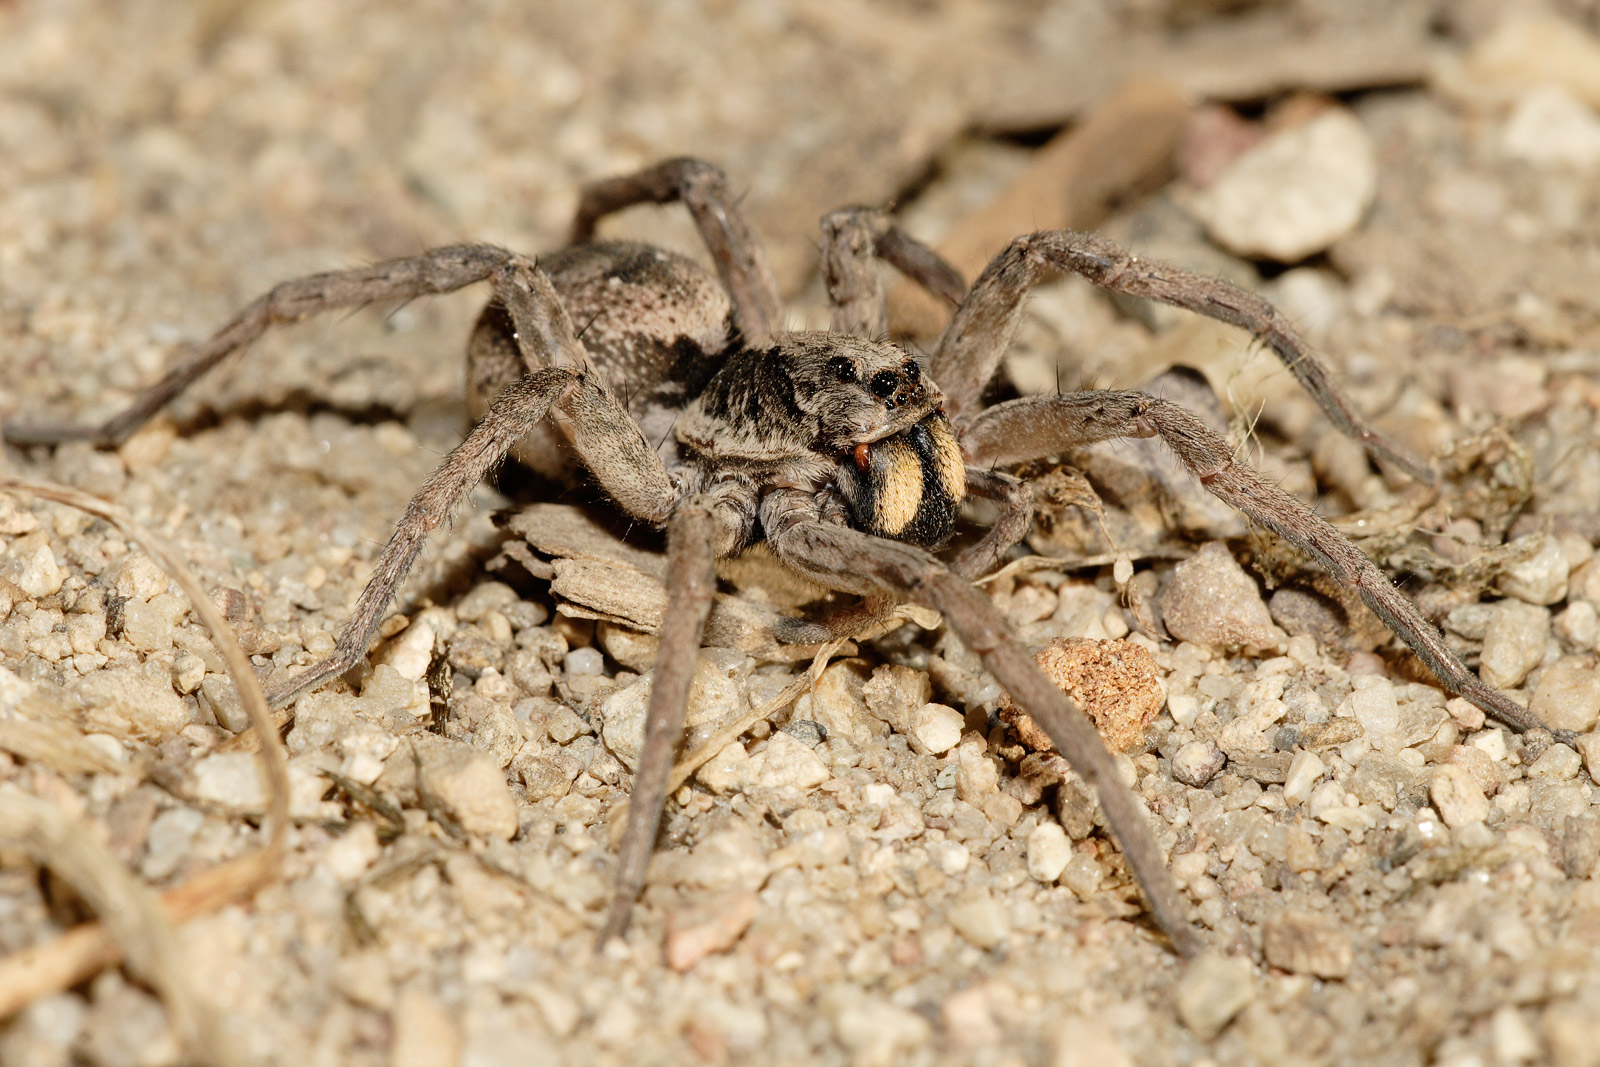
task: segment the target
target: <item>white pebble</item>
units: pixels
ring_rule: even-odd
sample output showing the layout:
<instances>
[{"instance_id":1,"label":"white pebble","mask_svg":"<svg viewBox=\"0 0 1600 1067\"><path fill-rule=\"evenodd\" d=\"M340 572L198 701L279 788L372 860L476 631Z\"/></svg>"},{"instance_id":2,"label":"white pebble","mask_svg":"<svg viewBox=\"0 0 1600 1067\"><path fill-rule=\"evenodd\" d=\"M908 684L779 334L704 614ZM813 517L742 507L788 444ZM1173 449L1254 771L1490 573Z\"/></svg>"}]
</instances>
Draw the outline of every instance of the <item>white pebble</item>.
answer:
<instances>
[{"instance_id":1,"label":"white pebble","mask_svg":"<svg viewBox=\"0 0 1600 1067\"><path fill-rule=\"evenodd\" d=\"M1554 619L1554 624L1558 635L1574 650L1586 650L1594 648L1600 636L1600 617L1594 605L1587 601L1574 601Z\"/></svg>"},{"instance_id":2,"label":"white pebble","mask_svg":"<svg viewBox=\"0 0 1600 1067\"><path fill-rule=\"evenodd\" d=\"M38 549L24 561L15 573L14 581L24 592L36 598L46 597L59 591L66 575L57 564L52 549L47 545L40 545Z\"/></svg>"},{"instance_id":3,"label":"white pebble","mask_svg":"<svg viewBox=\"0 0 1600 1067\"><path fill-rule=\"evenodd\" d=\"M1441 818L1452 829L1485 820L1490 812L1490 804L1482 790L1467 769L1455 764L1444 764L1435 768L1430 785L1430 796Z\"/></svg>"},{"instance_id":4,"label":"white pebble","mask_svg":"<svg viewBox=\"0 0 1600 1067\"><path fill-rule=\"evenodd\" d=\"M1027 866L1030 877L1047 884L1054 883L1066 867L1073 854L1072 842L1059 823L1052 819L1041 823L1030 833L1027 843Z\"/></svg>"},{"instance_id":5,"label":"white pebble","mask_svg":"<svg viewBox=\"0 0 1600 1067\"><path fill-rule=\"evenodd\" d=\"M958 934L978 948L987 950L996 946L1010 934L1010 919L1002 902L997 900L985 890L967 895L948 910L947 917Z\"/></svg>"},{"instance_id":6,"label":"white pebble","mask_svg":"<svg viewBox=\"0 0 1600 1067\"><path fill-rule=\"evenodd\" d=\"M1540 1043L1518 1008L1511 1004L1504 1004L1493 1013L1490 1028L1496 1063L1509 1064L1532 1061L1539 1057Z\"/></svg>"},{"instance_id":7,"label":"white pebble","mask_svg":"<svg viewBox=\"0 0 1600 1067\"><path fill-rule=\"evenodd\" d=\"M963 714L950 707L935 703L925 703L914 715L910 739L915 750L923 754L941 755L955 747L960 740L964 721Z\"/></svg>"},{"instance_id":8,"label":"white pebble","mask_svg":"<svg viewBox=\"0 0 1600 1067\"><path fill-rule=\"evenodd\" d=\"M1214 1037L1247 1005L1254 999L1253 970L1250 960L1244 957L1228 957L1213 951L1205 953L1189 962L1176 990L1176 1006L1179 1017L1196 1036L1207 1041Z\"/></svg>"},{"instance_id":9,"label":"white pebble","mask_svg":"<svg viewBox=\"0 0 1600 1067\"><path fill-rule=\"evenodd\" d=\"M1325 249L1357 226L1375 196L1377 185L1376 149L1361 122L1345 109L1331 109L1313 119L1271 135L1235 160L1190 206L1219 244L1239 254L1294 263Z\"/></svg>"},{"instance_id":10,"label":"white pebble","mask_svg":"<svg viewBox=\"0 0 1600 1067\"><path fill-rule=\"evenodd\" d=\"M1497 602L1484 636L1480 662L1480 676L1486 684L1499 689L1516 688L1542 659L1550 625L1550 612L1545 608L1514 599Z\"/></svg>"},{"instance_id":11,"label":"white pebble","mask_svg":"<svg viewBox=\"0 0 1600 1067\"><path fill-rule=\"evenodd\" d=\"M825 762L808 746L784 732L780 731L773 734L764 748L749 760L749 772L756 787L773 790L808 790L829 781L833 775Z\"/></svg>"},{"instance_id":12,"label":"white pebble","mask_svg":"<svg viewBox=\"0 0 1600 1067\"><path fill-rule=\"evenodd\" d=\"M930 843L927 847L930 858L940 871L949 876L960 875L966 871L970 863L970 851L964 844L955 841L943 840Z\"/></svg>"},{"instance_id":13,"label":"white pebble","mask_svg":"<svg viewBox=\"0 0 1600 1067\"><path fill-rule=\"evenodd\" d=\"M1600 673L1581 663L1559 662L1543 672L1529 704L1529 710L1554 731L1564 729L1582 733L1592 730L1600 718Z\"/></svg>"},{"instance_id":14,"label":"white pebble","mask_svg":"<svg viewBox=\"0 0 1600 1067\"><path fill-rule=\"evenodd\" d=\"M580 647L569 650L564 659L564 669L569 676L599 675L603 673L604 661L603 655L599 650L589 647Z\"/></svg>"},{"instance_id":15,"label":"white pebble","mask_svg":"<svg viewBox=\"0 0 1600 1067\"><path fill-rule=\"evenodd\" d=\"M200 685L205 675L205 663L200 657L187 650L182 650L174 657L173 666L174 685L180 693L187 694L194 692Z\"/></svg>"},{"instance_id":16,"label":"white pebble","mask_svg":"<svg viewBox=\"0 0 1600 1067\"><path fill-rule=\"evenodd\" d=\"M1167 703L1168 709L1174 720L1178 725L1187 729L1192 727L1199 713L1199 702L1197 697L1192 694L1182 693L1169 695Z\"/></svg>"},{"instance_id":17,"label":"white pebble","mask_svg":"<svg viewBox=\"0 0 1600 1067\"><path fill-rule=\"evenodd\" d=\"M1502 132L1501 145L1507 157L1546 167L1566 167L1578 170L1590 170L1600 166L1600 118L1586 105L1561 86L1550 84L1536 87L1522 94L1517 100Z\"/></svg>"},{"instance_id":18,"label":"white pebble","mask_svg":"<svg viewBox=\"0 0 1600 1067\"><path fill-rule=\"evenodd\" d=\"M1388 679L1379 676L1365 675L1352 679L1355 687L1349 698L1350 708L1370 741L1376 748L1398 731L1400 719L1396 695L1393 686Z\"/></svg>"},{"instance_id":19,"label":"white pebble","mask_svg":"<svg viewBox=\"0 0 1600 1067\"><path fill-rule=\"evenodd\" d=\"M1205 786L1225 765L1227 757L1215 742L1198 740L1185 743L1174 755L1172 761L1172 775L1178 781L1197 788Z\"/></svg>"},{"instance_id":20,"label":"white pebble","mask_svg":"<svg viewBox=\"0 0 1600 1067\"><path fill-rule=\"evenodd\" d=\"M1313 788L1326 769L1325 763L1313 752L1303 750L1296 753L1290 765L1283 787L1284 800L1292 804L1302 804L1310 797Z\"/></svg>"},{"instance_id":21,"label":"white pebble","mask_svg":"<svg viewBox=\"0 0 1600 1067\"><path fill-rule=\"evenodd\" d=\"M1538 538L1539 545L1532 555L1508 566L1500 577L1499 585L1502 592L1531 604L1551 605L1565 598L1569 573L1569 567L1558 540L1541 533L1517 539L1510 547L1527 547L1532 543L1528 538Z\"/></svg>"},{"instance_id":22,"label":"white pebble","mask_svg":"<svg viewBox=\"0 0 1600 1067\"><path fill-rule=\"evenodd\" d=\"M391 642L380 662L386 663L405 679L414 682L423 679L432 660L437 632L429 622L419 619L409 626Z\"/></svg>"},{"instance_id":23,"label":"white pebble","mask_svg":"<svg viewBox=\"0 0 1600 1067\"><path fill-rule=\"evenodd\" d=\"M1551 744L1526 771L1526 777L1540 779L1567 780L1576 778L1581 765L1581 759L1575 750L1564 744Z\"/></svg>"},{"instance_id":24,"label":"white pebble","mask_svg":"<svg viewBox=\"0 0 1600 1067\"><path fill-rule=\"evenodd\" d=\"M425 791L447 810L466 833L487 838L510 839L519 828L517 807L499 763L488 752L460 742L425 734L413 738L420 791Z\"/></svg>"}]
</instances>

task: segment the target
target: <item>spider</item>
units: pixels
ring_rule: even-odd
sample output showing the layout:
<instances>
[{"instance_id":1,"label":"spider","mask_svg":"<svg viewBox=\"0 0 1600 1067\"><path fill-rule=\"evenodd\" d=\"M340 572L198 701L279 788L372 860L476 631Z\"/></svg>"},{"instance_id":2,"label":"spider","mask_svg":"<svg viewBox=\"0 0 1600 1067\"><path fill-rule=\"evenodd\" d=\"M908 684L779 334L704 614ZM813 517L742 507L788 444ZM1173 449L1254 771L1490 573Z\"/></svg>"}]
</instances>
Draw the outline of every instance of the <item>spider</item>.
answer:
<instances>
[{"instance_id":1,"label":"spider","mask_svg":"<svg viewBox=\"0 0 1600 1067\"><path fill-rule=\"evenodd\" d=\"M1027 532L1032 512L1029 486L999 468L1106 439L1159 436L1209 492L1291 541L1357 592L1449 689L1518 731L1542 725L1524 709L1480 681L1377 567L1311 509L1235 459L1229 443L1181 407L1139 392L1099 390L1015 399L984 408L979 400L1014 335L1029 290L1065 271L1105 288L1186 308L1247 329L1273 350L1341 430L1417 479L1431 480L1430 470L1370 428L1280 314L1262 298L1220 281L1134 257L1099 236L1046 230L1013 239L972 285L877 209L849 207L824 216L822 260L832 311L829 331L788 333L767 259L716 166L683 157L583 188L569 246L537 261L486 244L442 247L412 257L287 281L258 298L117 416L99 427L7 426L13 444L118 443L207 370L273 326L337 308L444 293L487 279L493 291L468 343L470 402L477 424L412 498L330 656L273 691L279 707L354 667L374 639L386 607L425 543L479 480L509 455L545 474L571 477L579 461L623 512L666 530L670 600L604 939L624 933L654 845L697 652L716 589L715 562L763 541L781 563L828 588L864 597L862 606L780 636L793 640L854 631L905 599L937 610L1098 794L1104 813L1156 922L1186 956L1200 946L1141 809L1082 710L1046 679L989 599L971 584ZM873 260L880 258L954 306L953 315L926 364L889 342L883 290ZM632 242L593 240L602 216L642 202L684 204L709 250L718 276L679 254ZM938 555L969 495L995 500L1001 516L979 540L945 563Z\"/></svg>"}]
</instances>

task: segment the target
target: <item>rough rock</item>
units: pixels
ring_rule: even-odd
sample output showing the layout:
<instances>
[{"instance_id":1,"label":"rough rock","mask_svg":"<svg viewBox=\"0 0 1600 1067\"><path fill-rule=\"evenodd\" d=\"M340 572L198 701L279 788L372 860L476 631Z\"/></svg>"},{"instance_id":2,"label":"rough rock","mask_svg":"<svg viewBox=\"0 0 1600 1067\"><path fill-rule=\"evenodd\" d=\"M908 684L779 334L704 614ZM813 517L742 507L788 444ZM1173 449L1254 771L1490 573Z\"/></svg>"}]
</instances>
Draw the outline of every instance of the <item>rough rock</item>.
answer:
<instances>
[{"instance_id":1,"label":"rough rock","mask_svg":"<svg viewBox=\"0 0 1600 1067\"><path fill-rule=\"evenodd\" d=\"M1578 733L1585 733L1593 729L1600 718L1600 673L1584 662L1558 662L1543 672L1530 701L1529 710L1553 730L1571 730Z\"/></svg>"},{"instance_id":2,"label":"rough rock","mask_svg":"<svg viewBox=\"0 0 1600 1067\"><path fill-rule=\"evenodd\" d=\"M1480 677L1490 686L1502 689L1514 688L1521 684L1531 670L1541 662L1550 628L1550 612L1545 608L1514 599L1506 599L1495 604L1483 641L1480 659Z\"/></svg>"},{"instance_id":3,"label":"rough rock","mask_svg":"<svg viewBox=\"0 0 1600 1067\"><path fill-rule=\"evenodd\" d=\"M1255 998L1251 963L1247 958L1224 956L1214 952L1207 952L1189 962L1176 990L1176 1006L1180 1019L1201 1040L1211 1040Z\"/></svg>"},{"instance_id":4,"label":"rough rock","mask_svg":"<svg viewBox=\"0 0 1600 1067\"><path fill-rule=\"evenodd\" d=\"M418 735L412 739L417 762L417 788L430 806L440 809L468 835L509 840L519 829L517 808L498 760L485 751L464 743L432 735Z\"/></svg>"},{"instance_id":5,"label":"rough rock","mask_svg":"<svg viewBox=\"0 0 1600 1067\"><path fill-rule=\"evenodd\" d=\"M743 679L749 668L749 659L742 654L723 649L704 649L697 658L694 677L690 687L687 710L685 752L721 726L743 715L748 709L748 698ZM602 736L608 749L631 770L635 769L643 742L645 721L654 676L645 676L626 688L607 697L602 704Z\"/></svg>"},{"instance_id":6,"label":"rough rock","mask_svg":"<svg viewBox=\"0 0 1600 1067\"><path fill-rule=\"evenodd\" d=\"M1269 920L1263 927L1263 953L1268 963L1283 970L1298 974L1308 974L1323 978L1345 978L1350 972L1353 961L1353 951L1349 935L1327 918L1314 914L1296 911L1285 911Z\"/></svg>"},{"instance_id":7,"label":"rough rock","mask_svg":"<svg viewBox=\"0 0 1600 1067\"><path fill-rule=\"evenodd\" d=\"M1056 638L1035 657L1044 673L1090 717L1113 751L1125 750L1139 743L1166 699L1153 656L1143 646L1123 640L1078 638ZM1052 751L1054 746L1044 731L1014 704L1008 694L1003 696L999 710L1002 720L1013 726L1023 744L1036 751Z\"/></svg>"},{"instance_id":8,"label":"rough rock","mask_svg":"<svg viewBox=\"0 0 1600 1067\"><path fill-rule=\"evenodd\" d=\"M1377 187L1376 149L1361 122L1345 109L1330 109L1307 121L1274 133L1238 157L1210 186L1194 197L1190 207L1217 242L1236 254L1293 263L1324 250L1356 227L1372 203Z\"/></svg>"},{"instance_id":9,"label":"rough rock","mask_svg":"<svg viewBox=\"0 0 1600 1067\"><path fill-rule=\"evenodd\" d=\"M1486 819L1492 808L1483 790L1468 769L1455 763L1435 767L1430 785L1430 796L1436 809L1446 824L1453 829Z\"/></svg>"},{"instance_id":10,"label":"rough rock","mask_svg":"<svg viewBox=\"0 0 1600 1067\"><path fill-rule=\"evenodd\" d=\"M1225 543L1212 541L1174 568L1173 578L1163 601L1163 617L1168 630L1177 638L1213 648L1281 651L1287 645L1287 635L1274 623L1258 587L1228 551Z\"/></svg>"}]
</instances>

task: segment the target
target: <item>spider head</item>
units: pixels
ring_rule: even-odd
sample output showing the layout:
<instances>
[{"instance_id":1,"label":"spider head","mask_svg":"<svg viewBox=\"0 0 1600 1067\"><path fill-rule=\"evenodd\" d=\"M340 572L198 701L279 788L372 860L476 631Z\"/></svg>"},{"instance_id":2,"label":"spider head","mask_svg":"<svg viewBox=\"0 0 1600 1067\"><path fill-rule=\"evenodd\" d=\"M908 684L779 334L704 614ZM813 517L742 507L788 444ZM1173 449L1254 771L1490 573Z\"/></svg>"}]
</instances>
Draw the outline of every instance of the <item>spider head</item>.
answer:
<instances>
[{"instance_id":1,"label":"spider head","mask_svg":"<svg viewBox=\"0 0 1600 1067\"><path fill-rule=\"evenodd\" d=\"M940 544L950 536L966 487L964 459L952 429L941 408L943 396L911 355L894 346L837 335L824 335L827 345L793 367L799 403L815 414L818 433L817 450L838 458L834 483L850 508L856 526L872 534L928 546Z\"/></svg>"}]
</instances>

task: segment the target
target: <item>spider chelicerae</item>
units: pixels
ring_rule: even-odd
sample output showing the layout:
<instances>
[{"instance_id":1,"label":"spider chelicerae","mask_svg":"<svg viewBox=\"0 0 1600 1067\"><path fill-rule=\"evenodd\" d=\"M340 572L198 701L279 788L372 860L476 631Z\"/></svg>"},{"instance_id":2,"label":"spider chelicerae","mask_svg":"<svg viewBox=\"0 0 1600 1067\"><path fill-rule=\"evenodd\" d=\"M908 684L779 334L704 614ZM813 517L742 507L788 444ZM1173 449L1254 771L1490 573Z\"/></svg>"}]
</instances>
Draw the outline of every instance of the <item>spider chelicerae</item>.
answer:
<instances>
[{"instance_id":1,"label":"spider chelicerae","mask_svg":"<svg viewBox=\"0 0 1600 1067\"><path fill-rule=\"evenodd\" d=\"M1029 290L1064 271L1107 289L1189 309L1244 328L1273 350L1340 429L1415 478L1431 480L1430 470L1370 428L1280 314L1262 298L1217 280L1135 257L1097 235L1041 230L1009 242L969 289L954 270L874 208L845 208L823 217L822 263L832 310L829 331L786 332L773 274L720 170L697 159L675 159L583 189L569 247L535 261L491 245L456 245L367 267L289 280L257 299L116 417L97 427L7 425L6 440L35 445L78 439L116 445L216 363L275 325L338 308L411 299L488 280L494 292L468 343L470 399L477 425L411 499L330 657L279 686L270 697L280 707L352 668L372 644L386 608L430 533L446 521L475 484L509 454L544 474L570 478L579 462L625 513L667 530L668 606L611 908L601 938L623 934L655 842L697 652L716 590L715 562L763 541L783 565L831 589L863 596L862 606L778 635L799 642L852 632L906 600L936 609L1093 788L1155 919L1186 955L1199 944L1139 805L1082 710L1047 680L989 599L971 584L1025 535L1032 515L1029 487L1003 468L1086 444L1122 437L1160 437L1207 490L1299 547L1358 593L1446 686L1516 730L1542 725L1524 709L1480 681L1381 570L1308 507L1235 459L1229 443L1184 409L1140 392L1099 390L1015 399L985 408L979 400L1013 337ZM718 276L679 254L637 243L593 240L599 218L639 202L680 202L692 213ZM955 311L926 364L890 342L877 258L951 303ZM937 555L969 495L994 500L1000 517L981 538L946 562Z\"/></svg>"}]
</instances>

